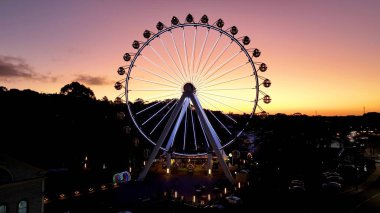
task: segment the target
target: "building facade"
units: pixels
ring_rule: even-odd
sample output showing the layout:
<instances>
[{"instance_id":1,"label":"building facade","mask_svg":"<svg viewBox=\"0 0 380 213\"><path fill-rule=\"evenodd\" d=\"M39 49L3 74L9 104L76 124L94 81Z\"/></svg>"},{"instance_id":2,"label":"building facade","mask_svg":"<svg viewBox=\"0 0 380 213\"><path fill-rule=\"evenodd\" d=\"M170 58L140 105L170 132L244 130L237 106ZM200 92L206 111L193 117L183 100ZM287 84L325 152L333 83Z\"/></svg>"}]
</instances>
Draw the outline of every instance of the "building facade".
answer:
<instances>
[{"instance_id":1,"label":"building facade","mask_svg":"<svg viewBox=\"0 0 380 213\"><path fill-rule=\"evenodd\" d=\"M43 213L44 211L43 199L44 187L44 178L45 172L22 162L16 160L8 156L0 154L0 213Z\"/></svg>"}]
</instances>

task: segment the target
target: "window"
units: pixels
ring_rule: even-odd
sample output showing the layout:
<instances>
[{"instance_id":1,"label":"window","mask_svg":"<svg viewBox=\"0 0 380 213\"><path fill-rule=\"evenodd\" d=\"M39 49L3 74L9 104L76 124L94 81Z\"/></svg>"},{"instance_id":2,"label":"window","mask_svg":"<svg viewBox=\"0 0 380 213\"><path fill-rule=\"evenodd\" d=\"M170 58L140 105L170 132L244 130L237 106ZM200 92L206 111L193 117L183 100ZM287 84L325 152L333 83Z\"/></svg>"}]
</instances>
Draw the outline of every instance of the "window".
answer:
<instances>
[{"instance_id":1,"label":"window","mask_svg":"<svg viewBox=\"0 0 380 213\"><path fill-rule=\"evenodd\" d=\"M1 204L0 207L0 213L7 213L7 206L5 204Z\"/></svg>"},{"instance_id":2,"label":"window","mask_svg":"<svg viewBox=\"0 0 380 213\"><path fill-rule=\"evenodd\" d=\"M19 202L18 205L18 213L27 213L28 211L27 212L28 208L28 204L27 201L23 200Z\"/></svg>"}]
</instances>

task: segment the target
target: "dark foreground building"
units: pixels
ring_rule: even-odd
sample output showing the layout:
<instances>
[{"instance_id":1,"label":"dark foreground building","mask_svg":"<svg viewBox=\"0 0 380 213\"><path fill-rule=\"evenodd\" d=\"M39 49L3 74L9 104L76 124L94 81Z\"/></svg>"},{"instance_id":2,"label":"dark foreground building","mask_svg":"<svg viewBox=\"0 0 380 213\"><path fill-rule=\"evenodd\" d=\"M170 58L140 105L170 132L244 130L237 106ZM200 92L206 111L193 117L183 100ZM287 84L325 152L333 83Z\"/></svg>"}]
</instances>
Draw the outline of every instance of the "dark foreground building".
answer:
<instances>
[{"instance_id":1,"label":"dark foreground building","mask_svg":"<svg viewBox=\"0 0 380 213\"><path fill-rule=\"evenodd\" d=\"M43 199L44 185L44 171L31 166L11 158L5 155L0 154L0 213L43 213L44 211Z\"/></svg>"}]
</instances>

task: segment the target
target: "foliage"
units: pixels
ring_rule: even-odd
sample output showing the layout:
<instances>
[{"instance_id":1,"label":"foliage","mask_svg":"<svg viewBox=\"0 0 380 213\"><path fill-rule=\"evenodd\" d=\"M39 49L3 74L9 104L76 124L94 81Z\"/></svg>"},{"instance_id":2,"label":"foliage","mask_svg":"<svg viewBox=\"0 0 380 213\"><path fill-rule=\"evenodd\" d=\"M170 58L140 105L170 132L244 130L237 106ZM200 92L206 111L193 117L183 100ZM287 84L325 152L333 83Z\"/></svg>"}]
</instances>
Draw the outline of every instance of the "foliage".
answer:
<instances>
[{"instance_id":1,"label":"foliage","mask_svg":"<svg viewBox=\"0 0 380 213\"><path fill-rule=\"evenodd\" d=\"M69 84L68 84L61 88L60 93L60 94L77 97L84 98L92 99L95 100L96 98L94 92L89 88L83 85L78 82L73 82Z\"/></svg>"}]
</instances>

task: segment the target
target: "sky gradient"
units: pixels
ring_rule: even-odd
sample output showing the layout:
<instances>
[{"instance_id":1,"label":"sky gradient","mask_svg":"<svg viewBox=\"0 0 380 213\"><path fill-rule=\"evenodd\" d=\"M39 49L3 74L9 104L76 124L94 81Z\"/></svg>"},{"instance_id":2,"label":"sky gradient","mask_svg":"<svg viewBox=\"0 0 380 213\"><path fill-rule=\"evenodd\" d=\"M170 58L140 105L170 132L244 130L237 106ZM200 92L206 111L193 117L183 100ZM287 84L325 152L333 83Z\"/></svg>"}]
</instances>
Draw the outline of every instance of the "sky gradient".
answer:
<instances>
[{"instance_id":1,"label":"sky gradient","mask_svg":"<svg viewBox=\"0 0 380 213\"><path fill-rule=\"evenodd\" d=\"M380 23L380 1L372 0L359 1L347 0L322 1L318 0L272 1L253 1L245 0L223 1L163 1L147 0L141 1L111 0L83 1L69 0L61 1L39 0L1 0L0 5L0 85L9 88L28 89L46 93L58 93L61 87L73 81L78 81L90 87L99 99L106 96L112 99L120 93L113 88L114 82L120 79L116 72L117 68L124 64L122 57L125 52L133 51L131 44L134 39L143 40L142 33L146 28L155 31L155 25L159 21L169 24L172 16L176 16L183 21L189 12L198 20L204 14L208 14L211 23L222 17L227 26L238 25L240 36L247 35L251 37L253 47L258 47L262 52L260 59L268 65L269 69L264 75L272 81L272 86L266 91L272 98L272 104L263 106L270 114L281 113L292 114L298 112L310 115L362 115L365 106L365 112L380 112Z\"/></svg>"}]
</instances>

